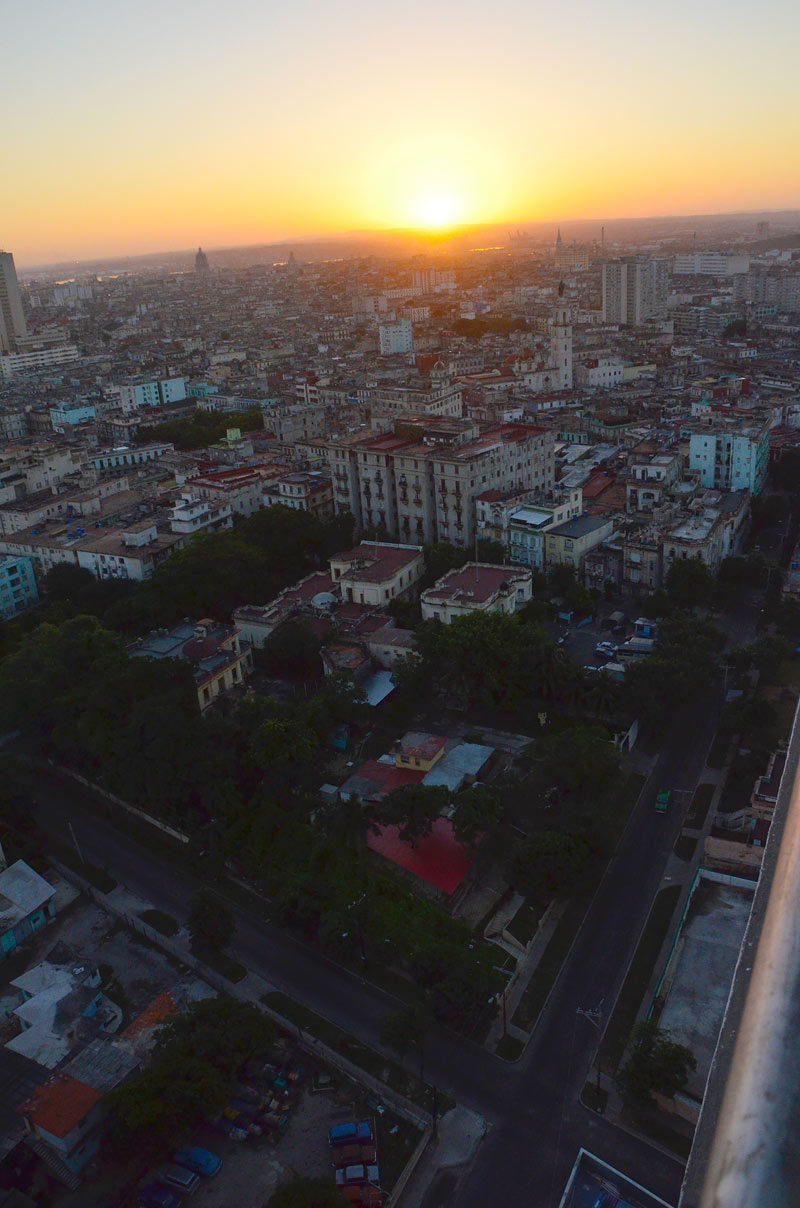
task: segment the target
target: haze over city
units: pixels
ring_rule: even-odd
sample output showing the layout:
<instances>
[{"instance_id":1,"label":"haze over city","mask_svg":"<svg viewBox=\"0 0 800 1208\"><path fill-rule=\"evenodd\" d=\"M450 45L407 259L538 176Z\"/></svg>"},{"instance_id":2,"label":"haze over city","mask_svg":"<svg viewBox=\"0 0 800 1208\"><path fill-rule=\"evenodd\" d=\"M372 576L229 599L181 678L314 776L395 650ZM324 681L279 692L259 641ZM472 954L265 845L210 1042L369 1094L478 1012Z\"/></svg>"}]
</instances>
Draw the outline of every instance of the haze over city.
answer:
<instances>
[{"instance_id":1,"label":"haze over city","mask_svg":"<svg viewBox=\"0 0 800 1208\"><path fill-rule=\"evenodd\" d=\"M799 1208L796 1126L800 1078L800 337L799 4L706 0L647 9L632 2L328 2L35 0L4 13L0 36L4 125L0 265L0 1208L462 1208Z\"/></svg>"},{"instance_id":2,"label":"haze over city","mask_svg":"<svg viewBox=\"0 0 800 1208\"><path fill-rule=\"evenodd\" d=\"M754 13L742 3L680 2L658 12L623 0L601 7L579 0L561 6L504 0L492 5L412 0L400 10L356 0L344 5L305 0L292 5L236 0L225 6L179 0L113 7L94 0L42 0L5 14L2 89L15 117L6 130L2 241L21 267L70 259L151 252L197 245L226 246L359 230L790 208L800 204L796 143L800 90L795 64L800 18L792 0L777 0Z\"/></svg>"}]
</instances>

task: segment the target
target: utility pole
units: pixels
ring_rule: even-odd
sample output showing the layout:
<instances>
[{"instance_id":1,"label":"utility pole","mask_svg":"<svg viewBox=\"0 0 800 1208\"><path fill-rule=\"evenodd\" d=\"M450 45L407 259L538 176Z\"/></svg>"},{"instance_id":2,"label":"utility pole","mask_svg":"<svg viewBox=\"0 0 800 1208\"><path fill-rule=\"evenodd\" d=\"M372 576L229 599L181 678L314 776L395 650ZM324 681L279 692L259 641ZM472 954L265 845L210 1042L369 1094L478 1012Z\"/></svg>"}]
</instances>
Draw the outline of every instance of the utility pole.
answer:
<instances>
[{"instance_id":1,"label":"utility pole","mask_svg":"<svg viewBox=\"0 0 800 1208\"><path fill-rule=\"evenodd\" d=\"M80 863L84 864L85 862L83 858L82 853L77 840L72 822L68 820L68 826Z\"/></svg>"}]
</instances>

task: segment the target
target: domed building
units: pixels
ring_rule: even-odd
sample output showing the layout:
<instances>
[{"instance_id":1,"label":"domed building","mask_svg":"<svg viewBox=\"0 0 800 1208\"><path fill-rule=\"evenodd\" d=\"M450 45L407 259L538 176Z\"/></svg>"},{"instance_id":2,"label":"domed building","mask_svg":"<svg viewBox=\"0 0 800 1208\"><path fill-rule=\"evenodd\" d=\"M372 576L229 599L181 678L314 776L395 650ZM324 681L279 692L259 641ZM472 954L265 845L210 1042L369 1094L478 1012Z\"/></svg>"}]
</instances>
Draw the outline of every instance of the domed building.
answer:
<instances>
[{"instance_id":1,"label":"domed building","mask_svg":"<svg viewBox=\"0 0 800 1208\"><path fill-rule=\"evenodd\" d=\"M195 259L195 272L208 272L210 268L208 258L200 246L198 249Z\"/></svg>"}]
</instances>

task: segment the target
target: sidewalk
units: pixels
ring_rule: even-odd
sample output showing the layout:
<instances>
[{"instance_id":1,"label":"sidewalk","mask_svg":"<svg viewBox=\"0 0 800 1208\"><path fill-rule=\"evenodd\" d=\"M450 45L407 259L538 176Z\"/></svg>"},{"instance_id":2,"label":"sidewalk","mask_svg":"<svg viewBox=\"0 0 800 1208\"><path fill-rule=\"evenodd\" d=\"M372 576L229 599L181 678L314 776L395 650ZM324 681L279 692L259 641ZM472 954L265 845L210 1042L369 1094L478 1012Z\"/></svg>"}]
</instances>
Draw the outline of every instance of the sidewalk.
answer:
<instances>
[{"instance_id":1,"label":"sidewalk","mask_svg":"<svg viewBox=\"0 0 800 1208\"><path fill-rule=\"evenodd\" d=\"M403 1208L423 1208L430 1202L428 1194L435 1195L434 1181L446 1171L455 1171L466 1166L471 1162L488 1127L487 1122L476 1113L462 1106L456 1106L438 1121L437 1135L433 1137L410 1179L401 1200ZM446 1202L455 1203L450 1195Z\"/></svg>"},{"instance_id":2,"label":"sidewalk","mask_svg":"<svg viewBox=\"0 0 800 1208\"><path fill-rule=\"evenodd\" d=\"M522 998L556 928L568 905L568 901L555 900L548 908L537 933L531 944L530 950L519 961L515 972L506 990L505 999L505 1015L508 1033L526 1044L530 1038L529 1033L510 1022ZM503 1010L496 1014L484 1045L488 1051L494 1052L503 1035L504 1027Z\"/></svg>"}]
</instances>

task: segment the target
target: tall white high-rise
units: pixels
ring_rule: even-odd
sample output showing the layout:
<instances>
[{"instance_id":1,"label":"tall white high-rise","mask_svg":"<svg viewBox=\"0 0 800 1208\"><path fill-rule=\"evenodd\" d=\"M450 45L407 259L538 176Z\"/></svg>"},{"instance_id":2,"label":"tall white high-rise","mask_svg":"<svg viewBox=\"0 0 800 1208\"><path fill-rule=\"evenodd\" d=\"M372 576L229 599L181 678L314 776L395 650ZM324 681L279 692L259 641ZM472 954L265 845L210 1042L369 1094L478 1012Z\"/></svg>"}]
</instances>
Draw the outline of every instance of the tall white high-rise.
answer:
<instances>
[{"instance_id":1,"label":"tall white high-rise","mask_svg":"<svg viewBox=\"0 0 800 1208\"><path fill-rule=\"evenodd\" d=\"M17 342L27 337L27 328L12 253L0 251L0 353L17 352Z\"/></svg>"},{"instance_id":2,"label":"tall white high-rise","mask_svg":"<svg viewBox=\"0 0 800 1208\"><path fill-rule=\"evenodd\" d=\"M667 260L643 256L632 256L618 260L608 261L603 266L603 318L605 322L623 325L639 325L651 319L665 318L668 289L669 267Z\"/></svg>"}]
</instances>

